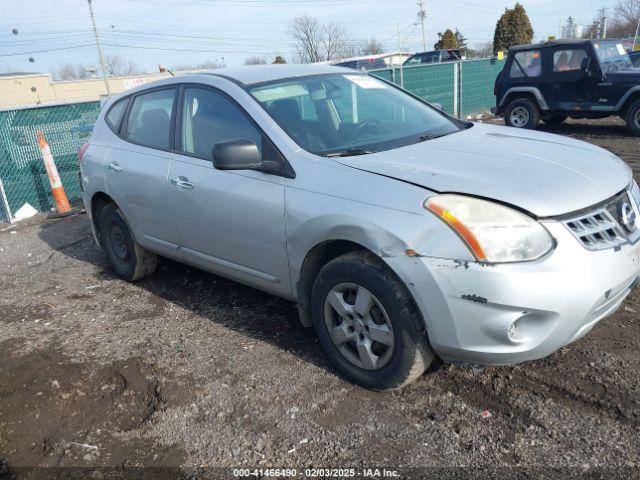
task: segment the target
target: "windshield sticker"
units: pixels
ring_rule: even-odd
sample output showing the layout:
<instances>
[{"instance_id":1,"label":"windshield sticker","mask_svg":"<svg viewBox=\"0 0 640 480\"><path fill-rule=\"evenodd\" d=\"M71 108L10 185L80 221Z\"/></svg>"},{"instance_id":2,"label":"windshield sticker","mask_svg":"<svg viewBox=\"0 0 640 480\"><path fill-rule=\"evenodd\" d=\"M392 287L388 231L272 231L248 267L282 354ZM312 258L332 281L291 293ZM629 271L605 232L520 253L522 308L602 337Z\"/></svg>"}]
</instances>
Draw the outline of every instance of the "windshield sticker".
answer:
<instances>
[{"instance_id":1,"label":"windshield sticker","mask_svg":"<svg viewBox=\"0 0 640 480\"><path fill-rule=\"evenodd\" d=\"M388 87L385 84L372 78L368 76L358 75L345 75L345 79L346 78L360 87L366 89L384 89Z\"/></svg>"},{"instance_id":2,"label":"windshield sticker","mask_svg":"<svg viewBox=\"0 0 640 480\"><path fill-rule=\"evenodd\" d=\"M623 45L621 44L617 44L618 53L621 55L626 55L626 51Z\"/></svg>"}]
</instances>

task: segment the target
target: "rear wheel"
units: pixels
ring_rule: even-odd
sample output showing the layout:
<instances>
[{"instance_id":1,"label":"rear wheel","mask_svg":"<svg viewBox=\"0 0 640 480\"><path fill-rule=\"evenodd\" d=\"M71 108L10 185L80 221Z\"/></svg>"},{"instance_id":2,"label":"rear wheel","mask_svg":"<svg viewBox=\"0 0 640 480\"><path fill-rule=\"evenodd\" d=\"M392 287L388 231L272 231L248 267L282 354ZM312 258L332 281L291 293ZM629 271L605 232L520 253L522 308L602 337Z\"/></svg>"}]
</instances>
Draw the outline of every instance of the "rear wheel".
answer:
<instances>
[{"instance_id":1,"label":"rear wheel","mask_svg":"<svg viewBox=\"0 0 640 480\"><path fill-rule=\"evenodd\" d=\"M565 122L568 117L569 116L563 115L552 115L543 119L544 123L548 125L559 125Z\"/></svg>"},{"instance_id":2,"label":"rear wheel","mask_svg":"<svg viewBox=\"0 0 640 480\"><path fill-rule=\"evenodd\" d=\"M132 235L121 211L113 204L107 204L101 210L98 218L100 238L110 264L114 271L122 278L128 281L135 281L153 273L157 265L157 256L138 245Z\"/></svg>"},{"instance_id":3,"label":"rear wheel","mask_svg":"<svg viewBox=\"0 0 640 480\"><path fill-rule=\"evenodd\" d=\"M399 388L418 378L432 362L435 355L428 343L424 323L407 289L386 265L369 252L359 251L338 257L323 267L314 284L311 305L314 326L321 344L333 364L351 381L369 389L380 390Z\"/></svg>"},{"instance_id":4,"label":"rear wheel","mask_svg":"<svg viewBox=\"0 0 640 480\"><path fill-rule=\"evenodd\" d=\"M505 125L517 128L534 129L538 126L541 118L541 113L537 105L531 100L526 98L522 98L513 101L508 105L505 111Z\"/></svg>"},{"instance_id":5,"label":"rear wheel","mask_svg":"<svg viewBox=\"0 0 640 480\"><path fill-rule=\"evenodd\" d=\"M631 132L636 136L640 136L640 99L637 99L629 108L626 115L626 119L627 125Z\"/></svg>"}]
</instances>

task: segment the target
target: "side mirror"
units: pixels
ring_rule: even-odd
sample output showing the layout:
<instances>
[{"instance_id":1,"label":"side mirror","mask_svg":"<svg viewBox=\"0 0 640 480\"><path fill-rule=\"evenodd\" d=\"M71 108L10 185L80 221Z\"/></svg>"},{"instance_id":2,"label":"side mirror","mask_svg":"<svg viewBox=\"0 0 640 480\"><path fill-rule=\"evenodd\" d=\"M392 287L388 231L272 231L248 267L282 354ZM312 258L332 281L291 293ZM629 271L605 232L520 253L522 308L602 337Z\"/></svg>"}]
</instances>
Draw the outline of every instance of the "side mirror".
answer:
<instances>
[{"instance_id":1,"label":"side mirror","mask_svg":"<svg viewBox=\"0 0 640 480\"><path fill-rule=\"evenodd\" d=\"M262 163L257 145L252 140L240 139L216 144L213 149L212 155L214 167L220 170L239 170L260 169Z\"/></svg>"},{"instance_id":2,"label":"side mirror","mask_svg":"<svg viewBox=\"0 0 640 480\"><path fill-rule=\"evenodd\" d=\"M240 139L216 144L214 147L212 153L213 164L216 169L223 170L254 170L269 174L278 175L282 175L288 178L295 178L295 174L287 161L271 160L263 160L260 155L260 152L255 142L245 139ZM263 147L269 151L270 145L268 142Z\"/></svg>"}]
</instances>

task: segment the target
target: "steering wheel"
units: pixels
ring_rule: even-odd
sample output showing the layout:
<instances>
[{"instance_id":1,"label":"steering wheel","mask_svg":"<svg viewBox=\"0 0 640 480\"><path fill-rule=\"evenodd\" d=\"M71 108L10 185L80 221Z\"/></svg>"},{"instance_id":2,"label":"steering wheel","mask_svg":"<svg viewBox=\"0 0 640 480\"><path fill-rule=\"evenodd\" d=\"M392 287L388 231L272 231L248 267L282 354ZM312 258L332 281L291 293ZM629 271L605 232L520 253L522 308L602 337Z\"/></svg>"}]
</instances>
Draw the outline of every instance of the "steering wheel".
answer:
<instances>
[{"instance_id":1,"label":"steering wheel","mask_svg":"<svg viewBox=\"0 0 640 480\"><path fill-rule=\"evenodd\" d=\"M352 135L351 140L355 140L361 136L368 128L378 128L380 124L379 120L375 118L368 118L361 123L356 129Z\"/></svg>"}]
</instances>

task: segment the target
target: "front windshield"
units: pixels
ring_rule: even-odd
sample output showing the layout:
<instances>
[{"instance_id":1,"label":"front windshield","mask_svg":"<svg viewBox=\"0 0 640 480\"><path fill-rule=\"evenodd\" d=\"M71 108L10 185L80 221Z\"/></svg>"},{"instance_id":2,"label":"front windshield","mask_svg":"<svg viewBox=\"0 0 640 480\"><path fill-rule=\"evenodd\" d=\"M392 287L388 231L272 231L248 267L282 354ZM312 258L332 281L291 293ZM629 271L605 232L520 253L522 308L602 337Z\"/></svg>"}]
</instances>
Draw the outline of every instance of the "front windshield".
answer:
<instances>
[{"instance_id":1,"label":"front windshield","mask_svg":"<svg viewBox=\"0 0 640 480\"><path fill-rule=\"evenodd\" d=\"M634 68L633 67L631 60L623 44L615 41L601 41L593 43L596 52L603 72L606 73L613 72L617 70Z\"/></svg>"},{"instance_id":2,"label":"front windshield","mask_svg":"<svg viewBox=\"0 0 640 480\"><path fill-rule=\"evenodd\" d=\"M363 154L391 149L459 131L463 127L440 112L396 88L370 76L355 74L334 74L304 77L267 83L250 89L251 94L298 145L310 152L320 155L338 155Z\"/></svg>"}]
</instances>

